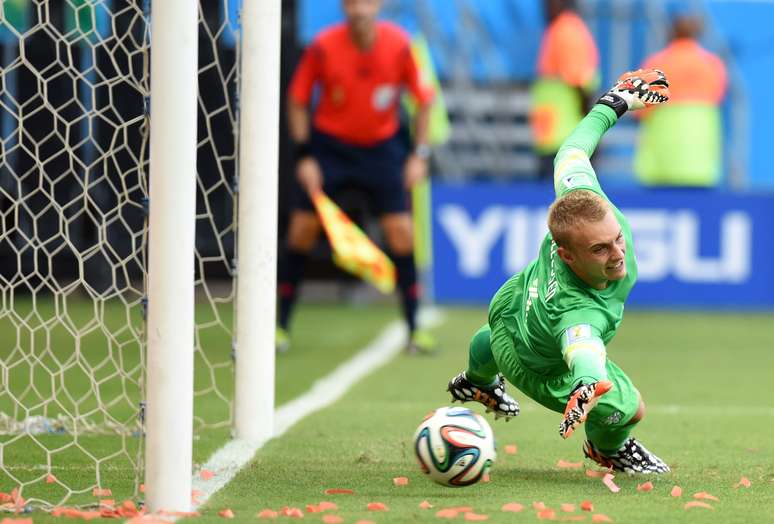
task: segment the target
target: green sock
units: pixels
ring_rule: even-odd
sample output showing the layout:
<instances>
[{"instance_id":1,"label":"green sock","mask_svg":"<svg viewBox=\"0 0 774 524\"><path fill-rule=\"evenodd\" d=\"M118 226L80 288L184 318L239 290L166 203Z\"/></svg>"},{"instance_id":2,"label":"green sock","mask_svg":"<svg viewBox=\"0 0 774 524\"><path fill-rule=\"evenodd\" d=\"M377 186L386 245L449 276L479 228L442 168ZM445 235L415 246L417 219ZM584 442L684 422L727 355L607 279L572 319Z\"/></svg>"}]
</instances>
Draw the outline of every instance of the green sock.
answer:
<instances>
[{"instance_id":1,"label":"green sock","mask_svg":"<svg viewBox=\"0 0 774 524\"><path fill-rule=\"evenodd\" d=\"M613 425L605 425L588 420L585 425L586 434L588 439L601 454L609 456L615 454L629 437L631 431L636 424L631 424L619 426Z\"/></svg>"},{"instance_id":2,"label":"green sock","mask_svg":"<svg viewBox=\"0 0 774 524\"><path fill-rule=\"evenodd\" d=\"M498 368L491 351L490 340L490 329L487 323L475 333L471 340L469 352L469 363L466 372L466 376L469 381L475 385L480 386L490 386L497 382L497 378Z\"/></svg>"}]
</instances>

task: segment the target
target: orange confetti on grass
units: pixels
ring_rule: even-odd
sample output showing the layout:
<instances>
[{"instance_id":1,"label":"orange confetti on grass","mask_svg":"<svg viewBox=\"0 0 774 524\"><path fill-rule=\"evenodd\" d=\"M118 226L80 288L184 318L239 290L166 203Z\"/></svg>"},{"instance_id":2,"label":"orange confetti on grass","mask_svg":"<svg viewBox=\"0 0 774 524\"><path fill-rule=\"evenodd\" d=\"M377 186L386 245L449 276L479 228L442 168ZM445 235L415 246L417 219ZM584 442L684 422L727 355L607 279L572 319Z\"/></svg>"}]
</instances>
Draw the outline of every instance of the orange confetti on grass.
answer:
<instances>
[{"instance_id":1,"label":"orange confetti on grass","mask_svg":"<svg viewBox=\"0 0 774 524\"><path fill-rule=\"evenodd\" d=\"M145 484L143 483L142 482L139 486L139 491L142 493L146 492L145 491Z\"/></svg>"},{"instance_id":2,"label":"orange confetti on grass","mask_svg":"<svg viewBox=\"0 0 774 524\"><path fill-rule=\"evenodd\" d=\"M556 520L556 511L550 508L546 508L538 511L536 515L538 519L543 520Z\"/></svg>"},{"instance_id":3,"label":"orange confetti on grass","mask_svg":"<svg viewBox=\"0 0 774 524\"><path fill-rule=\"evenodd\" d=\"M218 512L218 515L223 518L229 519L233 519L235 516L233 511L229 508L226 508Z\"/></svg>"},{"instance_id":4,"label":"orange confetti on grass","mask_svg":"<svg viewBox=\"0 0 774 524\"><path fill-rule=\"evenodd\" d=\"M597 514L592 515L592 522L615 522L610 517L604 514L599 513L595 513Z\"/></svg>"},{"instance_id":5,"label":"orange confetti on grass","mask_svg":"<svg viewBox=\"0 0 774 524\"><path fill-rule=\"evenodd\" d=\"M429 509L433 507L433 505L428 501L427 500L423 500L420 504L419 502L419 507L422 509Z\"/></svg>"},{"instance_id":6,"label":"orange confetti on grass","mask_svg":"<svg viewBox=\"0 0 774 524\"><path fill-rule=\"evenodd\" d=\"M518 449L516 444L508 444L504 446L504 452L507 454L513 455L517 454Z\"/></svg>"},{"instance_id":7,"label":"orange confetti on grass","mask_svg":"<svg viewBox=\"0 0 774 524\"><path fill-rule=\"evenodd\" d=\"M604 478L604 476L610 472L609 470L601 471L600 470L586 469L585 473L587 477L592 478Z\"/></svg>"},{"instance_id":8,"label":"orange confetti on grass","mask_svg":"<svg viewBox=\"0 0 774 524\"><path fill-rule=\"evenodd\" d=\"M645 482L645 483L637 485L636 490L640 492L648 492L653 490L654 488L654 484L650 481Z\"/></svg>"},{"instance_id":9,"label":"orange confetti on grass","mask_svg":"<svg viewBox=\"0 0 774 524\"><path fill-rule=\"evenodd\" d=\"M335 515L329 514L322 516L322 522L325 524L340 524L344 522L342 517Z\"/></svg>"},{"instance_id":10,"label":"orange confetti on grass","mask_svg":"<svg viewBox=\"0 0 774 524\"><path fill-rule=\"evenodd\" d=\"M207 481L211 479L215 476L215 473L210 470L204 469L200 471L200 478L205 481Z\"/></svg>"},{"instance_id":11,"label":"orange confetti on grass","mask_svg":"<svg viewBox=\"0 0 774 524\"><path fill-rule=\"evenodd\" d=\"M347 495L351 495L355 493L352 489L340 488L329 488L324 491L325 494L332 495L342 494Z\"/></svg>"},{"instance_id":12,"label":"orange confetti on grass","mask_svg":"<svg viewBox=\"0 0 774 524\"><path fill-rule=\"evenodd\" d=\"M611 492L616 493L620 491L620 487L617 486L614 482L614 475L609 473L604 475L602 482L606 485Z\"/></svg>"},{"instance_id":13,"label":"orange confetti on grass","mask_svg":"<svg viewBox=\"0 0 774 524\"><path fill-rule=\"evenodd\" d=\"M574 504L564 503L560 504L560 509L562 512L571 513L575 511L576 507Z\"/></svg>"},{"instance_id":14,"label":"orange confetti on grass","mask_svg":"<svg viewBox=\"0 0 774 524\"><path fill-rule=\"evenodd\" d=\"M580 503L580 508L582 511L593 512L594 508L593 503L589 500L585 500Z\"/></svg>"},{"instance_id":15,"label":"orange confetti on grass","mask_svg":"<svg viewBox=\"0 0 774 524\"><path fill-rule=\"evenodd\" d=\"M110 489L106 488L94 488L92 494L93 492L93 496L98 497L108 497L112 495L112 491Z\"/></svg>"},{"instance_id":16,"label":"orange confetti on grass","mask_svg":"<svg viewBox=\"0 0 774 524\"><path fill-rule=\"evenodd\" d=\"M57 482L57 478L52 474L49 473L46 478L46 483L49 484Z\"/></svg>"},{"instance_id":17,"label":"orange confetti on grass","mask_svg":"<svg viewBox=\"0 0 774 524\"><path fill-rule=\"evenodd\" d=\"M696 507L714 510L714 508L709 504L701 501L695 500L694 501L690 501L688 502L684 505L684 509L688 509Z\"/></svg>"},{"instance_id":18,"label":"orange confetti on grass","mask_svg":"<svg viewBox=\"0 0 774 524\"><path fill-rule=\"evenodd\" d=\"M124 518L128 518L136 516L142 513L136 506L132 500L126 500L122 502L121 506L118 510L119 515Z\"/></svg>"},{"instance_id":19,"label":"orange confetti on grass","mask_svg":"<svg viewBox=\"0 0 774 524\"><path fill-rule=\"evenodd\" d=\"M474 509L472 506L455 506L453 507L447 508L455 511L458 513L474 512Z\"/></svg>"},{"instance_id":20,"label":"orange confetti on grass","mask_svg":"<svg viewBox=\"0 0 774 524\"><path fill-rule=\"evenodd\" d=\"M61 507L53 509L51 515L56 517L61 516L69 518L77 519L90 520L100 518L101 514L99 511L85 511L79 510L75 508L68 508Z\"/></svg>"},{"instance_id":21,"label":"orange confetti on grass","mask_svg":"<svg viewBox=\"0 0 774 524\"><path fill-rule=\"evenodd\" d=\"M545 504L541 501L536 501L532 503L533 510L534 509L538 511L539 511L543 510L547 508Z\"/></svg>"},{"instance_id":22,"label":"orange confetti on grass","mask_svg":"<svg viewBox=\"0 0 774 524\"><path fill-rule=\"evenodd\" d=\"M286 506L281 509L279 513L281 516L285 516L293 518L303 518L304 515L300 508L294 507L290 507Z\"/></svg>"},{"instance_id":23,"label":"orange confetti on grass","mask_svg":"<svg viewBox=\"0 0 774 524\"><path fill-rule=\"evenodd\" d=\"M367 520L359 520L354 524L375 524L373 521Z\"/></svg>"},{"instance_id":24,"label":"orange confetti on grass","mask_svg":"<svg viewBox=\"0 0 774 524\"><path fill-rule=\"evenodd\" d=\"M33 524L33 519L29 518L17 519L8 518L4 518L1 523L2 524Z\"/></svg>"},{"instance_id":25,"label":"orange confetti on grass","mask_svg":"<svg viewBox=\"0 0 774 524\"><path fill-rule=\"evenodd\" d=\"M563 469L578 469L582 468L583 464L582 462L571 462L561 459L556 463L556 467Z\"/></svg>"},{"instance_id":26,"label":"orange confetti on grass","mask_svg":"<svg viewBox=\"0 0 774 524\"><path fill-rule=\"evenodd\" d=\"M682 495L682 489L680 486L674 485L670 493L671 497L681 497Z\"/></svg>"},{"instance_id":27,"label":"orange confetti on grass","mask_svg":"<svg viewBox=\"0 0 774 524\"><path fill-rule=\"evenodd\" d=\"M337 510L338 506L334 503L325 501L323 501L318 504L308 504L306 507L306 513L317 513L324 512L330 510Z\"/></svg>"},{"instance_id":28,"label":"orange confetti on grass","mask_svg":"<svg viewBox=\"0 0 774 524\"><path fill-rule=\"evenodd\" d=\"M746 477L742 476L739 481L739 482L734 485L735 488L743 487L747 488L751 487L751 481Z\"/></svg>"},{"instance_id":29,"label":"orange confetti on grass","mask_svg":"<svg viewBox=\"0 0 774 524\"><path fill-rule=\"evenodd\" d=\"M115 500L113 499L104 499L99 501L99 505L101 506L108 507L114 507L115 505Z\"/></svg>"},{"instance_id":30,"label":"orange confetti on grass","mask_svg":"<svg viewBox=\"0 0 774 524\"><path fill-rule=\"evenodd\" d=\"M410 480L406 477L396 477L392 479L395 486L404 486L408 485L409 481Z\"/></svg>"},{"instance_id":31,"label":"orange confetti on grass","mask_svg":"<svg viewBox=\"0 0 774 524\"><path fill-rule=\"evenodd\" d=\"M388 507L383 503L379 502L372 502L367 504L367 510L370 511L389 511Z\"/></svg>"},{"instance_id":32,"label":"orange confetti on grass","mask_svg":"<svg viewBox=\"0 0 774 524\"><path fill-rule=\"evenodd\" d=\"M167 519L161 518L156 517L152 515L138 515L124 522L124 524L168 524L171 522Z\"/></svg>"},{"instance_id":33,"label":"orange confetti on grass","mask_svg":"<svg viewBox=\"0 0 774 524\"><path fill-rule=\"evenodd\" d=\"M485 521L489 519L489 515L483 514L479 514L472 512L465 512L464 515L464 520L469 521Z\"/></svg>"},{"instance_id":34,"label":"orange confetti on grass","mask_svg":"<svg viewBox=\"0 0 774 524\"><path fill-rule=\"evenodd\" d=\"M695 499L702 500L706 500L719 501L719 499L713 495L707 492L698 492L693 495L694 500Z\"/></svg>"},{"instance_id":35,"label":"orange confetti on grass","mask_svg":"<svg viewBox=\"0 0 774 524\"><path fill-rule=\"evenodd\" d=\"M279 514L275 511L271 509L264 509L257 513L256 518L269 520L270 519L276 519L278 515Z\"/></svg>"},{"instance_id":36,"label":"orange confetti on grass","mask_svg":"<svg viewBox=\"0 0 774 524\"><path fill-rule=\"evenodd\" d=\"M523 511L524 507L522 504L513 502L511 503L507 503L502 506L501 511L506 512L513 512L515 513Z\"/></svg>"}]
</instances>

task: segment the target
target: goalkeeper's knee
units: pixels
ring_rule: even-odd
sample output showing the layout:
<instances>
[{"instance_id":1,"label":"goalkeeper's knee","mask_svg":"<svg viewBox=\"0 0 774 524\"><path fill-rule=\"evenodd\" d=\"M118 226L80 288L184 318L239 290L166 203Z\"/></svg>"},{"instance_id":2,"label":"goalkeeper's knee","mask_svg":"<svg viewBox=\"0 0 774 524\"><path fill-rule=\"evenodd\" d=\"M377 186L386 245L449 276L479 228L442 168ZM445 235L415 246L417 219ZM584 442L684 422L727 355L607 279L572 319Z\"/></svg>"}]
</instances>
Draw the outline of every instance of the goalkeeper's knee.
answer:
<instances>
[{"instance_id":1,"label":"goalkeeper's knee","mask_svg":"<svg viewBox=\"0 0 774 524\"><path fill-rule=\"evenodd\" d=\"M587 438L600 450L606 453L613 453L622 445L638 422L643 418L645 408L644 403L639 395L626 396L618 398L605 395L601 399L599 404L590 414L585 426Z\"/></svg>"},{"instance_id":2,"label":"goalkeeper's knee","mask_svg":"<svg viewBox=\"0 0 774 524\"><path fill-rule=\"evenodd\" d=\"M634 425L641 421L644 417L646 412L646 408L643 400L640 397L638 408L634 415L627 421L626 425Z\"/></svg>"}]
</instances>

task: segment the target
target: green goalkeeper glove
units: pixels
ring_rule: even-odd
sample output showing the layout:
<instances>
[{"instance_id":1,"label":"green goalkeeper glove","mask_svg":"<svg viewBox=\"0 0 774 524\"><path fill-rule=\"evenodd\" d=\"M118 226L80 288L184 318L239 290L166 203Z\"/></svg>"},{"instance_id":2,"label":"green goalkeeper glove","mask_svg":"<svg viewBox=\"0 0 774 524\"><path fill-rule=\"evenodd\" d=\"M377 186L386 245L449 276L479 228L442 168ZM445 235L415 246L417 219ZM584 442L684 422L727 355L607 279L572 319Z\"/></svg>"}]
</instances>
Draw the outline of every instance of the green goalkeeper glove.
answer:
<instances>
[{"instance_id":1,"label":"green goalkeeper glove","mask_svg":"<svg viewBox=\"0 0 774 524\"><path fill-rule=\"evenodd\" d=\"M656 69L641 69L625 73L621 75L614 86L599 99L597 103L609 106L615 111L619 118L628 110L636 110L663 103L669 99L669 85L664 73Z\"/></svg>"}]
</instances>

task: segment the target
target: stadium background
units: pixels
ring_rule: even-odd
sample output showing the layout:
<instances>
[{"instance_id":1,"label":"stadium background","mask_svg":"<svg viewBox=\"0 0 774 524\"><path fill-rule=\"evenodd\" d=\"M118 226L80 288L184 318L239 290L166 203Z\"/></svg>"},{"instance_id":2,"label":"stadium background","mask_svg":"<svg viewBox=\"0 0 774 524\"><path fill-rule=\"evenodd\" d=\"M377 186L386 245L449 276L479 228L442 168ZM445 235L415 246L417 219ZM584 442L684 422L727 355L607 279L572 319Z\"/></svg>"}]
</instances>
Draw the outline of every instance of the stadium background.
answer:
<instances>
[{"instance_id":1,"label":"stadium background","mask_svg":"<svg viewBox=\"0 0 774 524\"><path fill-rule=\"evenodd\" d=\"M769 307L774 306L774 277L765 264L774 254L774 241L765 233L770 224L774 176L767 163L774 104L768 92L774 63L768 22L774 14L774 3L738 0L708 1L582 0L577 3L599 46L603 86L621 71L637 67L646 55L663 46L668 36L670 9L689 6L705 16L704 45L724 58L730 72L730 88L724 104L724 173L718 188L696 192L641 190L632 176L631 163L638 129L633 119L623 119L605 139L594 161L603 186L636 214L644 215L640 228L648 240L641 246L651 268L632 297L631 305ZM496 286L534 253L534 241L542 230L540 211L551 200L551 190L533 182L535 166L526 119L528 87L534 76L536 54L544 23L539 0L468 0L459 2L384 0L383 17L427 38L452 121L452 140L435 151L433 169L433 243L435 267L425 283L440 303L483 303ZM341 19L339 1L284 0L281 81L283 92L303 47L320 28ZM34 214L36 184L13 176L33 170L34 158L17 150L3 157L0 200L25 198ZM309 270L310 289L321 288L326 296L350 296L362 287L332 267L326 245L320 245ZM44 110L23 119L23 130L38 146L51 172L65 172L68 158L54 154L62 144L43 139L53 126L51 114ZM448 232L448 216L455 216L470 232L486 225L481 219L493 216L495 230L473 270L456 243L461 240ZM124 97L121 84L113 86L111 97L95 96L90 102L92 109L131 115L141 113L148 101L132 95L128 81ZM51 36L40 30L26 36L23 50L28 61L43 68L61 52ZM288 195L293 179L285 126L282 114L280 169L280 239L286 226ZM217 61L226 70L236 59L234 31L223 31L214 50L202 33L200 61ZM3 99L27 104L35 94L36 77L22 69L7 75ZM219 117L199 120L201 137L211 128L216 149L226 157L233 146L233 118ZM203 3L203 15L215 28L226 19L238 22L239 0ZM25 270L35 264L31 251L17 255L13 237L0 241L0 273L14 271L17 256ZM234 214L230 188L222 188L223 198L211 198L207 205L218 230L224 230ZM90 1L50 2L49 18L72 26L76 10L83 16ZM72 218L69 228L76 246L93 244L97 233L87 216ZM54 106L80 96L64 76L48 81L49 96ZM219 240L205 231L197 232L197 248L203 256L234 244L228 232ZM109 262L93 259L85 276L96 289L108 285ZM106 184L119 180L122 172L133 169L133 157L118 154L104 175ZM18 0L4 4L6 18L23 30L29 2ZM205 148L200 150L198 162L204 185L222 175ZM51 260L52 273L62 278L72 277L78 266L64 254ZM201 100L221 100L219 82L200 75ZM2 27L0 39L5 64L10 62L18 49L13 35ZM6 110L0 113L7 151L15 144L14 122ZM97 122L91 137L97 147L107 147L112 130ZM98 53L93 57L102 68L111 60L132 64L138 56ZM354 194L343 205L358 220L366 216ZM91 198L107 209L112 205L109 194L94 186ZM229 278L229 267L208 267L209 277ZM55 196L69 203L77 187L63 187ZM129 223L143 220L139 205L125 217ZM531 231L521 242L508 241L519 228ZM126 231L116 230L111 241L120 247ZM465 189L475 189L476 199L459 199ZM230 82L227 95L236 101L236 83ZM96 8L92 23L108 23ZM46 238L45 221L37 220L40 237ZM131 33L143 30L135 25L115 29ZM32 220L21 216L19 228L31 227ZM113 0L115 8L140 2ZM73 132L69 146L75 148L80 136ZM74 55L76 67L87 58ZM130 275L138 276L140 268L129 268Z\"/></svg>"},{"instance_id":2,"label":"stadium background","mask_svg":"<svg viewBox=\"0 0 774 524\"><path fill-rule=\"evenodd\" d=\"M726 62L731 82L722 110L724 121L724 168L720 185L710 190L642 189L633 176L632 161L638 128L635 119L624 119L606 136L593 160L602 185L632 219L640 262L641 277L629 304L650 307L771 307L774 303L774 280L767 270L767 262L774 253L774 245L765 233L771 221L774 175L768 167L769 120L774 117L774 105L767 98L768 72L774 64L774 55L766 50L770 35L766 21L774 14L774 3L742 1L708 1L580 0L577 7L591 29L600 51L602 86L610 84L622 71L634 69L668 41L671 15L678 10L696 12L705 19L702 43ZM451 140L436 150L434 159L432 221L433 269L426 283L437 302L484 304L502 281L530 261L545 230L544 210L553 197L551 188L533 181L537 159L532 156L527 122L528 86L534 80L537 51L544 26L541 1L496 0L453 2L386 0L382 14L414 34L426 36L452 121ZM303 45L323 27L341 19L339 2L300 1L297 5L298 41Z\"/></svg>"}]
</instances>

